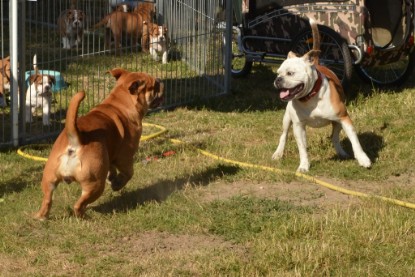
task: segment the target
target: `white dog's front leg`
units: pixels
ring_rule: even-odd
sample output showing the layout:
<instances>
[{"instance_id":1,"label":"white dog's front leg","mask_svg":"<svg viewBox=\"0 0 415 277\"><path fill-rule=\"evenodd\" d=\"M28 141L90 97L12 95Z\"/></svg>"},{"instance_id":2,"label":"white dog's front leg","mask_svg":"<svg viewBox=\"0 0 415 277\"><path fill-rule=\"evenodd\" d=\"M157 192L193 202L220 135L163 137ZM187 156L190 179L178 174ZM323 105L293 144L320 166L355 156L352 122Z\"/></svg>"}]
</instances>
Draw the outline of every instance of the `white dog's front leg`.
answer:
<instances>
[{"instance_id":1,"label":"white dog's front leg","mask_svg":"<svg viewBox=\"0 0 415 277\"><path fill-rule=\"evenodd\" d=\"M163 51L162 62L163 64L167 64L168 60L168 54L166 50L164 53Z\"/></svg>"},{"instance_id":2,"label":"white dog's front leg","mask_svg":"<svg viewBox=\"0 0 415 277\"><path fill-rule=\"evenodd\" d=\"M26 116L25 114L26 119L26 123L28 123L32 122L32 109L29 103L28 105L26 102L25 110Z\"/></svg>"},{"instance_id":3,"label":"white dog's front leg","mask_svg":"<svg viewBox=\"0 0 415 277\"><path fill-rule=\"evenodd\" d=\"M297 171L302 172L308 172L309 170L310 165L307 152L306 131L306 127L303 123L297 122L296 121L293 125L293 130L295 138L297 143L300 159L300 164L297 170Z\"/></svg>"},{"instance_id":4,"label":"white dog's front leg","mask_svg":"<svg viewBox=\"0 0 415 277\"><path fill-rule=\"evenodd\" d=\"M272 154L272 159L275 160L282 158L284 152L285 146L287 139L289 129L291 125L291 118L288 111L286 111L283 118L283 131L280 137L279 143L277 148L273 155Z\"/></svg>"},{"instance_id":5,"label":"white dog's front leg","mask_svg":"<svg viewBox=\"0 0 415 277\"><path fill-rule=\"evenodd\" d=\"M43 103L43 106L42 113L43 111L42 118L43 125L50 125L50 118L49 120L50 114L50 101L46 99L44 99L42 105Z\"/></svg>"},{"instance_id":6,"label":"white dog's front leg","mask_svg":"<svg viewBox=\"0 0 415 277\"><path fill-rule=\"evenodd\" d=\"M153 57L154 61L159 61L159 58L156 50L152 48L150 48L150 52L149 50L151 56Z\"/></svg>"},{"instance_id":7,"label":"white dog's front leg","mask_svg":"<svg viewBox=\"0 0 415 277\"><path fill-rule=\"evenodd\" d=\"M358 138L351 121L349 117L346 119L341 121L342 127L350 141L352 145L353 152L356 159L360 165L366 168L370 168L371 166L371 161L363 150L358 139Z\"/></svg>"},{"instance_id":8,"label":"white dog's front leg","mask_svg":"<svg viewBox=\"0 0 415 277\"><path fill-rule=\"evenodd\" d=\"M66 37L62 37L63 50L64 49L70 49L70 45L69 38L65 36Z\"/></svg>"}]
</instances>

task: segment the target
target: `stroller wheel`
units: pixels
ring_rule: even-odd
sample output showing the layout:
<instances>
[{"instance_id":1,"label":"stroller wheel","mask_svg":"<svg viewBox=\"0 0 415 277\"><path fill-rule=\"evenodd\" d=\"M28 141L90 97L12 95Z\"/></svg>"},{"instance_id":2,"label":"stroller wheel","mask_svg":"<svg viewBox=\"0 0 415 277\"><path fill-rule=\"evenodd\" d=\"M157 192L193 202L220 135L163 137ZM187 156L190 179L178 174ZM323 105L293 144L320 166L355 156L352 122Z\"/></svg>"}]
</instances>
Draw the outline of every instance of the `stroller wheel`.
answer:
<instances>
[{"instance_id":1,"label":"stroller wheel","mask_svg":"<svg viewBox=\"0 0 415 277\"><path fill-rule=\"evenodd\" d=\"M378 87L398 86L404 83L412 73L415 62L415 55L413 51L409 55L398 61L384 65L366 66L360 65L356 66L356 70L360 77L366 81L370 82L374 85Z\"/></svg>"}]
</instances>

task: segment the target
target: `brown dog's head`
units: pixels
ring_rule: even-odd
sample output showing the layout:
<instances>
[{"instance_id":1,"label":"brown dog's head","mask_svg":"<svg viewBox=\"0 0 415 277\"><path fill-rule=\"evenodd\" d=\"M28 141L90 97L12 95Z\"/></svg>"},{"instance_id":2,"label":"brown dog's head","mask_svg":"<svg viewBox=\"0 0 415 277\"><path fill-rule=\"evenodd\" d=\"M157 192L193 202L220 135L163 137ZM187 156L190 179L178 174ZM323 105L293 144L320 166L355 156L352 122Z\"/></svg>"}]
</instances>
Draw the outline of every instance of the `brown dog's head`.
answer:
<instances>
[{"instance_id":1,"label":"brown dog's head","mask_svg":"<svg viewBox=\"0 0 415 277\"><path fill-rule=\"evenodd\" d=\"M133 12L138 14L141 15L143 20L145 21L152 22L154 18L155 20L156 11L156 7L154 3L146 2L141 2L134 8Z\"/></svg>"},{"instance_id":2,"label":"brown dog's head","mask_svg":"<svg viewBox=\"0 0 415 277\"><path fill-rule=\"evenodd\" d=\"M124 69L120 68L115 68L109 71L117 80L116 86L122 86L127 89L132 97L136 98L138 103L142 105L146 112L148 108L152 109L157 107L161 104L163 100L164 86L160 79L143 72L130 72Z\"/></svg>"}]
</instances>

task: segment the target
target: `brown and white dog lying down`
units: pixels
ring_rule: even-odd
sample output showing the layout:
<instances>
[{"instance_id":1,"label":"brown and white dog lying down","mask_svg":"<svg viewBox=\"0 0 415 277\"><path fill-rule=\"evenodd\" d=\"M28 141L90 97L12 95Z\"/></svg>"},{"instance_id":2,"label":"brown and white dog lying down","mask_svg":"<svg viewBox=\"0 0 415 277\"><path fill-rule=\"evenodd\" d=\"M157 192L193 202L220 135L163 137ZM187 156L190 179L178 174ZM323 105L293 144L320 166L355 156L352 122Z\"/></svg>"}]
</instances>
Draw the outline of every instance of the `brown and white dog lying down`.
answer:
<instances>
[{"instance_id":1,"label":"brown and white dog lying down","mask_svg":"<svg viewBox=\"0 0 415 277\"><path fill-rule=\"evenodd\" d=\"M162 63L165 64L168 62L167 43L168 45L167 38L167 28L163 26L154 23L143 21L143 33L142 42L143 50L147 52L148 51L155 61L160 61L159 55L163 56L162 57ZM148 40L148 46L146 43Z\"/></svg>"},{"instance_id":2,"label":"brown and white dog lying down","mask_svg":"<svg viewBox=\"0 0 415 277\"><path fill-rule=\"evenodd\" d=\"M70 49L73 47L78 47L81 45L83 36L85 21L85 13L81 10L73 8L69 8L71 9L64 10L59 16L57 20L58 32L60 36L62 41L62 45L64 49Z\"/></svg>"},{"instance_id":3,"label":"brown and white dog lying down","mask_svg":"<svg viewBox=\"0 0 415 277\"><path fill-rule=\"evenodd\" d=\"M283 155L288 133L288 129L293 125L294 136L296 140L298 147L300 159L300 164L297 170L300 172L308 172L310 165L307 152L306 131L306 126L317 128L332 124L332 142L337 153L340 157L345 158L348 156L342 147L339 140L339 135L342 128L351 142L354 156L360 165L367 168L371 167L371 161L363 150L360 144L352 123L351 119L348 114L345 103L345 98L340 81L332 71L318 63L320 51L320 37L317 25L315 21L310 19L313 37L313 49L301 57L297 57L294 53L290 52L287 59L283 62L277 71L278 75L274 82L274 85L280 93L281 100L288 102L283 120L283 131L279 141L279 144L275 152L272 156L273 159L280 159Z\"/></svg>"},{"instance_id":4,"label":"brown and white dog lying down","mask_svg":"<svg viewBox=\"0 0 415 277\"><path fill-rule=\"evenodd\" d=\"M111 32L114 39L115 49L117 51L120 49L122 40L123 38L127 38L131 40L132 46L136 46L140 44L142 36L143 28L143 21L142 16L136 13L131 12L113 11L93 26L92 29L98 29L96 28L104 27L110 30L109 33L107 29L105 32L105 45L106 49L110 49L111 39Z\"/></svg>"},{"instance_id":5,"label":"brown and white dog lying down","mask_svg":"<svg viewBox=\"0 0 415 277\"><path fill-rule=\"evenodd\" d=\"M6 96L6 91L10 91L10 78L11 74L10 71L11 67L10 60L10 56L0 59L0 107L4 107L7 105Z\"/></svg>"},{"instance_id":6,"label":"brown and white dog lying down","mask_svg":"<svg viewBox=\"0 0 415 277\"><path fill-rule=\"evenodd\" d=\"M113 190L117 191L123 188L133 175L133 158L138 148L142 130L142 120L148 109L157 107L163 99L163 84L159 79L142 72L131 72L116 67L109 72L117 79L116 84L107 98L101 103L84 116L77 117L78 108L85 96L85 92L79 92L72 97L67 113L65 127L55 142L45 166L41 185L43 193L43 199L40 210L36 213L35 218L43 220L48 217L52 204L52 194L62 180L68 183L75 181L79 183L82 189L81 196L74 206L74 215L80 218L84 215L87 205L93 202L101 196L104 190L106 181L110 183Z\"/></svg>"}]
</instances>

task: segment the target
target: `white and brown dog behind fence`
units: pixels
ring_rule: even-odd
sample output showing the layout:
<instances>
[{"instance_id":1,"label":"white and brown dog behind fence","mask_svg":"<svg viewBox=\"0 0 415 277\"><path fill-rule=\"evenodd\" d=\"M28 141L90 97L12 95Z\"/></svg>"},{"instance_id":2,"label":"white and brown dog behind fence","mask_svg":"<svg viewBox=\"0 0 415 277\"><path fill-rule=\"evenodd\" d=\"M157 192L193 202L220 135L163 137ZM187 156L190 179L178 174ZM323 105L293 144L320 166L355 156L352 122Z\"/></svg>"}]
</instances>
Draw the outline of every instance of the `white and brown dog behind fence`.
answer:
<instances>
[{"instance_id":1,"label":"white and brown dog behind fence","mask_svg":"<svg viewBox=\"0 0 415 277\"><path fill-rule=\"evenodd\" d=\"M276 88L282 101L288 102L283 120L283 131L279 141L279 144L275 152L272 156L273 159L280 159L283 155L289 128L293 125L294 136L298 146L300 161L298 171L303 172L308 172L310 165L307 151L306 132L306 126L317 128L331 124L333 129L331 139L338 156L344 158L349 157L342 147L339 140L339 135L342 128L351 142L354 156L360 165L367 168L371 167L371 161L363 150L361 146L351 120L348 114L345 103L345 97L340 81L334 73L326 67L319 64L320 44L320 36L317 24L314 20L310 19L313 37L313 49L301 57L297 57L293 52L290 52L287 59L283 62L277 71L278 75L273 84Z\"/></svg>"},{"instance_id":2,"label":"white and brown dog behind fence","mask_svg":"<svg viewBox=\"0 0 415 277\"><path fill-rule=\"evenodd\" d=\"M168 47L167 32L167 28L164 26L149 22L143 21L143 35L142 42L143 48L145 52L149 51L150 54L155 61L159 61L161 56L162 63L165 64L168 62ZM148 45L146 44L148 40Z\"/></svg>"},{"instance_id":3,"label":"white and brown dog behind fence","mask_svg":"<svg viewBox=\"0 0 415 277\"><path fill-rule=\"evenodd\" d=\"M62 180L68 183L75 181L80 184L82 192L80 197L74 206L74 215L81 218L85 213L87 206L100 197L104 190L107 180L115 192L122 189L133 176L134 156L138 148L142 130L142 121L144 116L150 108L154 108L162 104L164 87L159 79L142 72L132 72L119 68L109 71L117 80L116 84L106 99L84 116L77 117L78 108L85 96L85 92L79 92L73 96L68 108L64 129L55 141L45 166L41 183L43 198L41 206L35 217L42 220L48 217L52 204L52 194Z\"/></svg>"},{"instance_id":4,"label":"white and brown dog behind fence","mask_svg":"<svg viewBox=\"0 0 415 277\"><path fill-rule=\"evenodd\" d=\"M32 122L37 108L42 108L42 119L43 125L50 125L50 119L52 96L52 86L56 83L55 77L47 74L41 74L38 68L37 61L37 55L35 54L33 58L33 64L34 72L29 78L29 85L26 92L25 106L26 108L26 123Z\"/></svg>"},{"instance_id":5,"label":"white and brown dog behind fence","mask_svg":"<svg viewBox=\"0 0 415 277\"><path fill-rule=\"evenodd\" d=\"M62 11L57 20L58 32L60 36L62 43L62 47L65 49L70 49L74 47L80 47L82 43L84 30L85 26L86 18L84 11L76 8L76 1L71 1L73 2L70 8Z\"/></svg>"},{"instance_id":6,"label":"white and brown dog behind fence","mask_svg":"<svg viewBox=\"0 0 415 277\"><path fill-rule=\"evenodd\" d=\"M114 48L117 53L125 40L129 40L131 47L141 46L144 50L148 49L149 41L142 38L143 34L143 22L152 22L155 16L155 7L154 3L144 2L139 4L131 11L131 7L124 3L119 4L115 9L115 10L103 17L100 21L93 25L91 29L96 29L101 27L105 27L105 47L108 51L111 46L111 39L114 39Z\"/></svg>"},{"instance_id":7,"label":"white and brown dog behind fence","mask_svg":"<svg viewBox=\"0 0 415 277\"><path fill-rule=\"evenodd\" d=\"M7 105L6 96L6 91L10 91L10 86L11 80L10 82L11 74L11 70L10 56L0 59L0 107L4 107Z\"/></svg>"}]
</instances>

